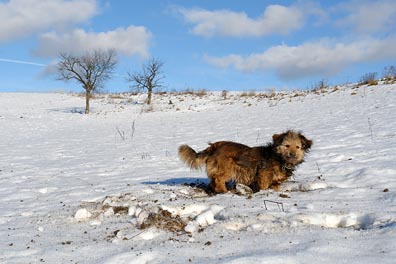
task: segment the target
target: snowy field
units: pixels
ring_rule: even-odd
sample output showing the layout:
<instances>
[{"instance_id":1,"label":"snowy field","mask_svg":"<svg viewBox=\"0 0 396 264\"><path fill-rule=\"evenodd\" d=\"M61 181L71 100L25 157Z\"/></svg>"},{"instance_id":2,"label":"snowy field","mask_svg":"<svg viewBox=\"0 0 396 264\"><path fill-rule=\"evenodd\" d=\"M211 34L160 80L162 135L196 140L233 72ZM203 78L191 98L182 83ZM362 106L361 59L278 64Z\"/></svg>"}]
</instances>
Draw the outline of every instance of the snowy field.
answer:
<instances>
[{"instance_id":1,"label":"snowy field","mask_svg":"<svg viewBox=\"0 0 396 264\"><path fill-rule=\"evenodd\" d=\"M242 97L237 93L230 93L225 100L220 93L208 93L203 96L175 94L155 95L153 108L143 106L144 96L101 96L91 102L92 114L83 116L84 98L68 94L42 94L0 93L0 263L234 263L395 263L396 253L396 85L379 85L370 87L329 89L323 92L304 94L291 93L266 97L259 95ZM197 187L208 182L204 171L192 171L179 161L176 150L180 144L188 144L198 150L206 148L208 141L231 140L252 146L263 144L271 140L271 135L288 129L300 130L315 142L304 163L297 170L293 178L278 192L267 190L251 195L232 192L211 197Z\"/></svg>"}]
</instances>

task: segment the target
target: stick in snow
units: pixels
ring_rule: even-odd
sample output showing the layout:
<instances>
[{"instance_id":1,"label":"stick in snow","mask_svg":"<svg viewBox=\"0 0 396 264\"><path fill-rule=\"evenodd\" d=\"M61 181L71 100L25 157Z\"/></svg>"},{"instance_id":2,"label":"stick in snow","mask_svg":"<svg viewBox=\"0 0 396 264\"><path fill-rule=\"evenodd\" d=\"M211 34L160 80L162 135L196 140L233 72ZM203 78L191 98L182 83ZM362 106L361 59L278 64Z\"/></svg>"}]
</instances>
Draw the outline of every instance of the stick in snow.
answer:
<instances>
[{"instance_id":1,"label":"stick in snow","mask_svg":"<svg viewBox=\"0 0 396 264\"><path fill-rule=\"evenodd\" d=\"M264 205L266 210L268 210L266 203L266 202L273 203L277 204L279 210L283 212L284 212L283 202L282 204L282 202L278 202L269 200L264 200Z\"/></svg>"}]
</instances>

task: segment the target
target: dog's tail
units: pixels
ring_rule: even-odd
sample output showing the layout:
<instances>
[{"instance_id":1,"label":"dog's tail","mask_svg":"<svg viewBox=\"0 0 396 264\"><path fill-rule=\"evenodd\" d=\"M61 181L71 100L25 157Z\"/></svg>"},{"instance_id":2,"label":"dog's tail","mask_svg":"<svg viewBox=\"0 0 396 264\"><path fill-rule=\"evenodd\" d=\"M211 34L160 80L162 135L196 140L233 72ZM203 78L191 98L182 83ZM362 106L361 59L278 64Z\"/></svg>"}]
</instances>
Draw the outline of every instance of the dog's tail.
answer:
<instances>
[{"instance_id":1,"label":"dog's tail","mask_svg":"<svg viewBox=\"0 0 396 264\"><path fill-rule=\"evenodd\" d=\"M198 169L205 165L207 159L209 155L209 148L197 153L194 149L187 145L181 145L178 150L179 156L182 161L191 167L191 169Z\"/></svg>"}]
</instances>

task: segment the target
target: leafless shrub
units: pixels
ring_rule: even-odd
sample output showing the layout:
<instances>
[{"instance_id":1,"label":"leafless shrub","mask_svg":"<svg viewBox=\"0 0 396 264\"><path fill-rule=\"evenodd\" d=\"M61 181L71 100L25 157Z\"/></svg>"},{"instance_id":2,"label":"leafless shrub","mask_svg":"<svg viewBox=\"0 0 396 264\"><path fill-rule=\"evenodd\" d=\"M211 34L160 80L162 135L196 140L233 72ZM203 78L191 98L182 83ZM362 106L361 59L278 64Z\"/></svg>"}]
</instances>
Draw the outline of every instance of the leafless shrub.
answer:
<instances>
[{"instance_id":1,"label":"leafless shrub","mask_svg":"<svg viewBox=\"0 0 396 264\"><path fill-rule=\"evenodd\" d=\"M360 78L359 83L361 85L367 85L371 86L372 85L376 85L378 84L377 77L377 72L370 72L365 74Z\"/></svg>"},{"instance_id":2,"label":"leafless shrub","mask_svg":"<svg viewBox=\"0 0 396 264\"><path fill-rule=\"evenodd\" d=\"M392 65L390 66L384 67L383 74L383 78L387 83L396 81L396 67Z\"/></svg>"},{"instance_id":3,"label":"leafless shrub","mask_svg":"<svg viewBox=\"0 0 396 264\"><path fill-rule=\"evenodd\" d=\"M200 89L202 90L198 90L196 93L197 96L202 97L206 95L207 95L207 91L204 89Z\"/></svg>"},{"instance_id":4,"label":"leafless shrub","mask_svg":"<svg viewBox=\"0 0 396 264\"><path fill-rule=\"evenodd\" d=\"M326 79L322 79L313 85L311 91L317 94L321 93L325 93L330 86L328 81Z\"/></svg>"},{"instance_id":5,"label":"leafless shrub","mask_svg":"<svg viewBox=\"0 0 396 264\"><path fill-rule=\"evenodd\" d=\"M252 90L250 91L245 91L240 94L240 97L253 97L257 96L257 95L256 91Z\"/></svg>"},{"instance_id":6,"label":"leafless shrub","mask_svg":"<svg viewBox=\"0 0 396 264\"><path fill-rule=\"evenodd\" d=\"M221 97L225 100L226 100L228 95L228 91L227 90L223 90L221 94Z\"/></svg>"},{"instance_id":7,"label":"leafless shrub","mask_svg":"<svg viewBox=\"0 0 396 264\"><path fill-rule=\"evenodd\" d=\"M191 88L187 88L186 90L180 92L180 94L185 95L191 95L195 96L202 97L206 95L207 95L207 91L205 89L201 89L196 91L195 90Z\"/></svg>"},{"instance_id":8,"label":"leafless shrub","mask_svg":"<svg viewBox=\"0 0 396 264\"><path fill-rule=\"evenodd\" d=\"M240 97L247 97L248 95L248 93L244 91L244 93L243 91L240 95Z\"/></svg>"}]
</instances>

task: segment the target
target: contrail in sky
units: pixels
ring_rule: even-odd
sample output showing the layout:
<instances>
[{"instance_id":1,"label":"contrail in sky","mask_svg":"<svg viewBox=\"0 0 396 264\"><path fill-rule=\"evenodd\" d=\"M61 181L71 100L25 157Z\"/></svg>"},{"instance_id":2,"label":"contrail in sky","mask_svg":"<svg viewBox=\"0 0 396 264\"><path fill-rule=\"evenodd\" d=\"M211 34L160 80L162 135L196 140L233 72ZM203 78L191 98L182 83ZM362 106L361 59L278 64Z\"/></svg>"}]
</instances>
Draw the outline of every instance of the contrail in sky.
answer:
<instances>
[{"instance_id":1,"label":"contrail in sky","mask_svg":"<svg viewBox=\"0 0 396 264\"><path fill-rule=\"evenodd\" d=\"M43 67L47 66L46 64L42 64L33 62L25 61L16 60L3 58L0 58L1 63L2 62L6 62L19 64L23 64L37 66Z\"/></svg>"}]
</instances>

